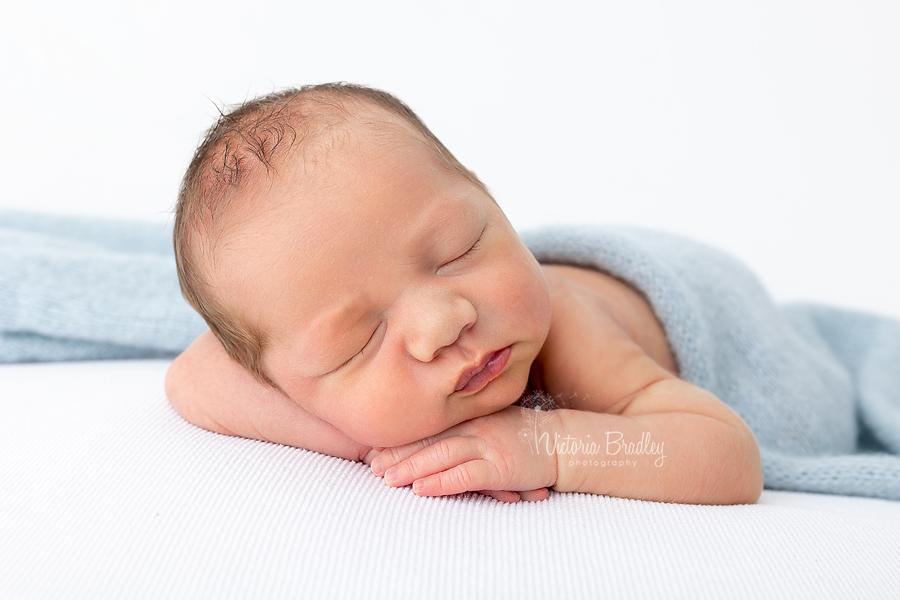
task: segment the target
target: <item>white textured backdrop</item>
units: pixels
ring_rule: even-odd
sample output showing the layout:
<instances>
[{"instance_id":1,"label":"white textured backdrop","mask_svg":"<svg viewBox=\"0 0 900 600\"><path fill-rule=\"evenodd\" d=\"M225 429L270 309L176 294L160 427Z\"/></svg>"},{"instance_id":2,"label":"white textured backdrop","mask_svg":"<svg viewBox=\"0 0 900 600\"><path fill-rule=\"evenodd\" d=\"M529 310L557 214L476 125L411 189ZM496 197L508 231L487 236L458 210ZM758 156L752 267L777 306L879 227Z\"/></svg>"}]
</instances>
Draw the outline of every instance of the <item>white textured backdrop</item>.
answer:
<instances>
[{"instance_id":1,"label":"white textured backdrop","mask_svg":"<svg viewBox=\"0 0 900 600\"><path fill-rule=\"evenodd\" d=\"M8 2L0 19L0 106L4 119L0 157L3 175L0 207L165 220L172 206L180 177L202 132L212 121L216 103L231 103L284 86L340 80L369 84L394 92L411 105L458 157L487 183L518 228L549 222L623 222L670 229L725 247L753 265L778 299L816 299L900 316L900 235L900 38L900 5L890 0L842 2L738 0L734 2L483 2L242 1L64 2Z\"/></svg>"}]
</instances>

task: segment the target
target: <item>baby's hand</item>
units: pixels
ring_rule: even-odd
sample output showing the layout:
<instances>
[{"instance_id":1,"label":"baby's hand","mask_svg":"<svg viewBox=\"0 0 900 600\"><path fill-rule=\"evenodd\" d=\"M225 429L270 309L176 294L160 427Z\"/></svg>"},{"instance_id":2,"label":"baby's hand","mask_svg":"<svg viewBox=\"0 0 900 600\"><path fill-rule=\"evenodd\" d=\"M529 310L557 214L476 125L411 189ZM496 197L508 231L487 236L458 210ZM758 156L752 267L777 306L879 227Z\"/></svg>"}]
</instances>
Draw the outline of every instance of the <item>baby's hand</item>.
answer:
<instances>
[{"instance_id":1,"label":"baby's hand","mask_svg":"<svg viewBox=\"0 0 900 600\"><path fill-rule=\"evenodd\" d=\"M549 490L546 488L541 488L534 490L517 492L513 491L489 490L478 490L478 493L492 497L501 502L508 503L515 503L520 500L527 501L541 501L549 498ZM365 464L370 465L374 459L378 457L385 448L381 447L372 449L361 459ZM379 474L383 471L383 467L379 467Z\"/></svg>"},{"instance_id":2,"label":"baby's hand","mask_svg":"<svg viewBox=\"0 0 900 600\"><path fill-rule=\"evenodd\" d=\"M555 485L557 477L556 455L536 452L534 444L526 440L521 433L532 429L526 417L528 409L511 406L499 412L467 421L434 436L407 445L385 449L376 456L371 456L371 468L376 475L384 475L387 484L395 488L413 483L413 492L422 496L438 496L477 491L505 502L515 502L520 498L526 500L544 500L550 493L544 488ZM544 429L553 440L558 419L553 418Z\"/></svg>"}]
</instances>

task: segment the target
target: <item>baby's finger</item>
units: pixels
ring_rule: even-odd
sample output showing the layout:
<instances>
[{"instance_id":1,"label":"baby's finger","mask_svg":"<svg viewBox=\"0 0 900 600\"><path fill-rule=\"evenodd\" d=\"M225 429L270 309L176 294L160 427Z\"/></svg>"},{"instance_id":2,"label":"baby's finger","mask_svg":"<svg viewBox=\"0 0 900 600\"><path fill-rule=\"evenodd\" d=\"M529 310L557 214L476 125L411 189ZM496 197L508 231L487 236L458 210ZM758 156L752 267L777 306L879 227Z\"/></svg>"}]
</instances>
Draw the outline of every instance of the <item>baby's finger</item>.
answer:
<instances>
[{"instance_id":1,"label":"baby's finger","mask_svg":"<svg viewBox=\"0 0 900 600\"><path fill-rule=\"evenodd\" d=\"M373 459L374 460L378 455L381 449L371 448L363 457L361 461L370 466Z\"/></svg>"},{"instance_id":2,"label":"baby's finger","mask_svg":"<svg viewBox=\"0 0 900 600\"><path fill-rule=\"evenodd\" d=\"M438 440L435 436L400 446L387 448L382 448L380 454L372 459L371 466L372 470L375 475L380 476L387 470L426 447Z\"/></svg>"},{"instance_id":3,"label":"baby's finger","mask_svg":"<svg viewBox=\"0 0 900 600\"><path fill-rule=\"evenodd\" d=\"M452 437L437 441L433 444L422 449L393 466L385 470L384 475L385 482L392 487L398 487L407 485L418 479L444 471L465 463L483 457L474 438L466 437ZM483 489L490 486L483 486L479 488L470 488L464 491ZM385 458L383 453L380 458Z\"/></svg>"},{"instance_id":4,"label":"baby's finger","mask_svg":"<svg viewBox=\"0 0 900 600\"><path fill-rule=\"evenodd\" d=\"M519 494L522 501L526 501L533 502L546 500L550 494L548 488L539 488L539 489L527 491L520 491Z\"/></svg>"},{"instance_id":5,"label":"baby's finger","mask_svg":"<svg viewBox=\"0 0 900 600\"><path fill-rule=\"evenodd\" d=\"M520 497L519 493L511 491L495 490L479 490L478 493L491 497L503 503L515 503L519 501Z\"/></svg>"},{"instance_id":6,"label":"baby's finger","mask_svg":"<svg viewBox=\"0 0 900 600\"><path fill-rule=\"evenodd\" d=\"M496 469L488 460L475 460L460 465L448 470L413 481L413 492L420 496L441 496L458 494L463 492L487 489L497 485L496 481L497 476Z\"/></svg>"}]
</instances>

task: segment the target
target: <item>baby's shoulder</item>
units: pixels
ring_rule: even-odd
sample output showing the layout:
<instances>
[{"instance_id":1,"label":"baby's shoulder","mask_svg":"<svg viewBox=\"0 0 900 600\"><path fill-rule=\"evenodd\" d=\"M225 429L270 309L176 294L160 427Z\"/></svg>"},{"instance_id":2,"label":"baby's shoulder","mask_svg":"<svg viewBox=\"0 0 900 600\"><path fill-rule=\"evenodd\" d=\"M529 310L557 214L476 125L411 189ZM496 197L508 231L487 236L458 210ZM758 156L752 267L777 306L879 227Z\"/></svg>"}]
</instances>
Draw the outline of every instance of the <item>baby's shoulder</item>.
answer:
<instances>
[{"instance_id":1,"label":"baby's shoulder","mask_svg":"<svg viewBox=\"0 0 900 600\"><path fill-rule=\"evenodd\" d=\"M551 326L551 336L555 325L558 333L565 331L569 344L578 338L584 344L584 336L598 337L607 341L607 348L618 343L635 344L664 368L677 374L677 368L663 327L646 298L637 290L625 282L595 269L567 265L541 264L548 283L553 305L553 320Z\"/></svg>"},{"instance_id":2,"label":"baby's shoulder","mask_svg":"<svg viewBox=\"0 0 900 600\"><path fill-rule=\"evenodd\" d=\"M559 311L559 317L572 318L584 317L583 312L597 313L612 320L629 334L633 333L640 326L636 319L644 306L653 313L643 296L627 284L607 274L594 269L569 265L555 264L541 264L555 306Z\"/></svg>"}]
</instances>

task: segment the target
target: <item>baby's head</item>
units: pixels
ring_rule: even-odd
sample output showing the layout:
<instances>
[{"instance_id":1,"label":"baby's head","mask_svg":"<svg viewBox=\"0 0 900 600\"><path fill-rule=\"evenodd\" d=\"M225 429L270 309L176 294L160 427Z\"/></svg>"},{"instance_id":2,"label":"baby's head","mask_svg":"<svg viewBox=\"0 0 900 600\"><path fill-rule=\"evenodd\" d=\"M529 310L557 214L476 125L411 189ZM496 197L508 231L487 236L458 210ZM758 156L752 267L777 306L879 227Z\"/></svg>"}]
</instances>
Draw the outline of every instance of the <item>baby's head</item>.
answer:
<instances>
[{"instance_id":1,"label":"baby's head","mask_svg":"<svg viewBox=\"0 0 900 600\"><path fill-rule=\"evenodd\" d=\"M230 355L260 381L277 388L308 411L334 425L356 441L373 446L394 446L431 436L468 419L493 413L516 401L527 384L530 368L550 329L550 298L541 269L480 181L464 168L404 103L384 92L345 84L325 84L258 98L221 117L199 148L184 178L176 211L174 238L179 277L185 298L199 311Z\"/></svg>"}]
</instances>

